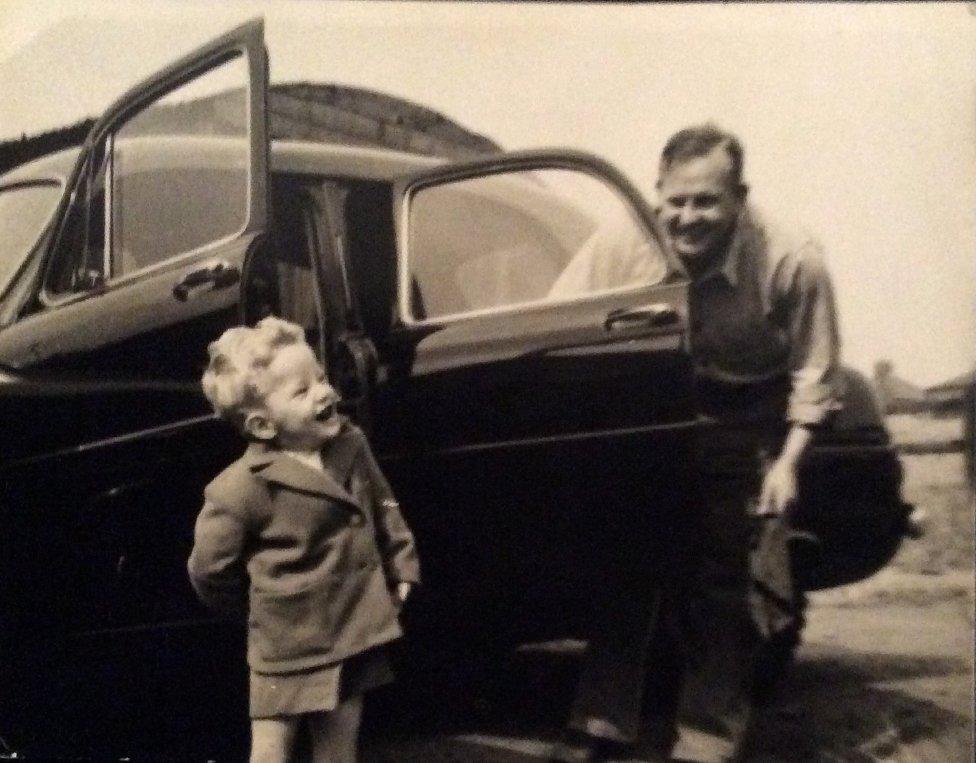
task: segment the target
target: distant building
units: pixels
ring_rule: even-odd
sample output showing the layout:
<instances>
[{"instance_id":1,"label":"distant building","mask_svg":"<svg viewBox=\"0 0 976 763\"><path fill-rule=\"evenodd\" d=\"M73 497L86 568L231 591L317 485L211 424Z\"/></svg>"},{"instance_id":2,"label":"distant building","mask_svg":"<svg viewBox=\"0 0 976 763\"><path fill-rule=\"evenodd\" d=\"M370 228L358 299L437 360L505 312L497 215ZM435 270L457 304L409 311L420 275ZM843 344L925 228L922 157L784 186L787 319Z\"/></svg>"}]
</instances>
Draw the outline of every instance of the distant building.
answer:
<instances>
[{"instance_id":1,"label":"distant building","mask_svg":"<svg viewBox=\"0 0 976 763\"><path fill-rule=\"evenodd\" d=\"M962 415L966 409L967 395L971 395L976 372L967 372L942 383L926 388L922 388L902 379L895 374L893 365L888 359L876 362L874 369L873 385L881 408L886 413L926 413L938 416L951 416Z\"/></svg>"}]
</instances>

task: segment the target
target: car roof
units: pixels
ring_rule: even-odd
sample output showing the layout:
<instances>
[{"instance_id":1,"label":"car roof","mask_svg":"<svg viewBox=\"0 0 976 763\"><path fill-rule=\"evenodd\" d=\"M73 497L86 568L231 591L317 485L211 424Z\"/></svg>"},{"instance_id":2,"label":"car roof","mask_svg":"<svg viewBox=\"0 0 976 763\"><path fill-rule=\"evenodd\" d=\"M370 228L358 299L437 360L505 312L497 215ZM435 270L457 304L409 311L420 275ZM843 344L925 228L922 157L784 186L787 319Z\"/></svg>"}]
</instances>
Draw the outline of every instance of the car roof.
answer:
<instances>
[{"instance_id":1,"label":"car roof","mask_svg":"<svg viewBox=\"0 0 976 763\"><path fill-rule=\"evenodd\" d=\"M308 174L392 182L398 177L433 168L450 160L445 159L381 148L296 140L274 140L271 145L271 167L273 173ZM186 136L149 136L129 139L137 154L148 153L145 147L151 146L154 160L183 165L200 162L213 167L228 166L233 162L239 162L242 139L236 138ZM81 151L80 147L72 147L37 159L16 168L0 178L0 183L7 184L49 178L64 181L70 173Z\"/></svg>"},{"instance_id":2,"label":"car roof","mask_svg":"<svg viewBox=\"0 0 976 763\"><path fill-rule=\"evenodd\" d=\"M271 151L272 172L287 172L331 175L375 180L392 181L399 177L432 168L450 161L445 158L433 157L381 148L288 140L272 142Z\"/></svg>"}]
</instances>

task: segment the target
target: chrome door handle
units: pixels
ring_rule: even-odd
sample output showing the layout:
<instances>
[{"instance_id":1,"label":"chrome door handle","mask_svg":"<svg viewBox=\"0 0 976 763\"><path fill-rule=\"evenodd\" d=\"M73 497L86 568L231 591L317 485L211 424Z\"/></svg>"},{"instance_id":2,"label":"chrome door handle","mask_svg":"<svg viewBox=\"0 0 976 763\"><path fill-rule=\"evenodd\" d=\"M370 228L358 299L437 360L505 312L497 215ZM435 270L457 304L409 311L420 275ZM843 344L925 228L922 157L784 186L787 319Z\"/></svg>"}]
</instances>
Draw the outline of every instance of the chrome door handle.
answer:
<instances>
[{"instance_id":1,"label":"chrome door handle","mask_svg":"<svg viewBox=\"0 0 976 763\"><path fill-rule=\"evenodd\" d=\"M186 301L193 290L209 285L211 289L225 288L237 282L240 276L239 269L225 260L214 260L206 263L201 267L186 274L173 288L173 294L180 301Z\"/></svg>"},{"instance_id":2,"label":"chrome door handle","mask_svg":"<svg viewBox=\"0 0 976 763\"><path fill-rule=\"evenodd\" d=\"M607 331L612 332L628 329L662 327L676 325L680 319L679 312L672 306L666 303L654 303L631 308L625 308L612 311L606 316L604 327Z\"/></svg>"}]
</instances>

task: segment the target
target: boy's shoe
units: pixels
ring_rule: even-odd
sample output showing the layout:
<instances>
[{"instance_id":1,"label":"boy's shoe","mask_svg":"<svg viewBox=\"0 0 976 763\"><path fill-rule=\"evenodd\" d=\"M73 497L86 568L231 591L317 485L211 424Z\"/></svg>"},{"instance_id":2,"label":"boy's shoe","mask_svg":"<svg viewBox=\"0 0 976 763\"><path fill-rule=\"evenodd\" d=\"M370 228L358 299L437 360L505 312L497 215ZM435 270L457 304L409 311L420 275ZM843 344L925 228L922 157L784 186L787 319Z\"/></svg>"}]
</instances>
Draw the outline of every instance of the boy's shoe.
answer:
<instances>
[{"instance_id":1,"label":"boy's shoe","mask_svg":"<svg viewBox=\"0 0 976 763\"><path fill-rule=\"evenodd\" d=\"M567 738L564 738L555 743L547 759L547 763L583 763L598 760L596 747L595 743Z\"/></svg>"},{"instance_id":2,"label":"boy's shoe","mask_svg":"<svg viewBox=\"0 0 976 763\"><path fill-rule=\"evenodd\" d=\"M548 759L549 763L585 763L589 761L604 761L633 760L632 746L627 744L574 731L567 731L559 741L553 746Z\"/></svg>"}]
</instances>

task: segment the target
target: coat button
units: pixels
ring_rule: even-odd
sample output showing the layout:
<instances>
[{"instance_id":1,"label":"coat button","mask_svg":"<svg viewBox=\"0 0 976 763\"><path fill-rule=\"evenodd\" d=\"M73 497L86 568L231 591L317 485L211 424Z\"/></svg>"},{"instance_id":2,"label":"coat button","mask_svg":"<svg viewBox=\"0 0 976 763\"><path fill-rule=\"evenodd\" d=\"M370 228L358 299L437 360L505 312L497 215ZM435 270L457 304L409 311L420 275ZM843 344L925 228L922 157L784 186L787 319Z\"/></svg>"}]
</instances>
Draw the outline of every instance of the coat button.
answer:
<instances>
[{"instance_id":1,"label":"coat button","mask_svg":"<svg viewBox=\"0 0 976 763\"><path fill-rule=\"evenodd\" d=\"M363 518L357 514L358 515L353 515L350 521L353 526L361 526L363 523Z\"/></svg>"}]
</instances>

